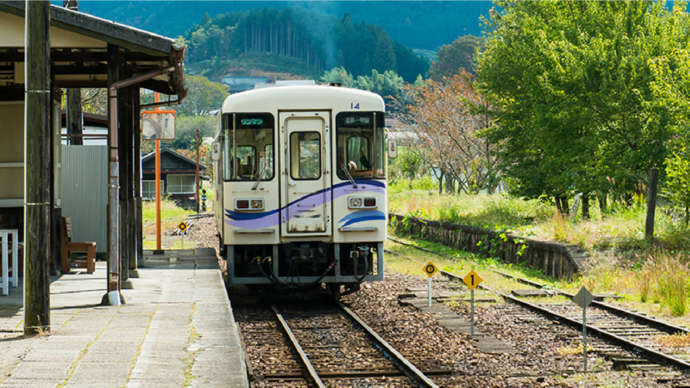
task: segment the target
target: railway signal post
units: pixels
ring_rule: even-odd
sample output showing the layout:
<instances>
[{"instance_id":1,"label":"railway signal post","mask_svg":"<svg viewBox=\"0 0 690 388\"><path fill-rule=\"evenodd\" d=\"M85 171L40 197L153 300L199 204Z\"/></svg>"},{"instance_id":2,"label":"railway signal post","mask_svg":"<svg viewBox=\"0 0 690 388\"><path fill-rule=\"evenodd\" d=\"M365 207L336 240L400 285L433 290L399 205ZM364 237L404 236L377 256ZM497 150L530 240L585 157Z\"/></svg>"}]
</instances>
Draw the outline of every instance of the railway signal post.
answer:
<instances>
[{"instance_id":1,"label":"railway signal post","mask_svg":"<svg viewBox=\"0 0 690 388\"><path fill-rule=\"evenodd\" d=\"M188 228L188 226L185 221L181 221L177 226L180 233L181 241L181 248L184 249L184 235L185 235Z\"/></svg>"},{"instance_id":2,"label":"railway signal post","mask_svg":"<svg viewBox=\"0 0 690 388\"><path fill-rule=\"evenodd\" d=\"M474 289L481 283L483 279L473 270L472 270L463 278L463 282L470 288L471 298L471 319L470 332L471 336L474 336L474 303Z\"/></svg>"},{"instance_id":3,"label":"railway signal post","mask_svg":"<svg viewBox=\"0 0 690 388\"><path fill-rule=\"evenodd\" d=\"M428 307L431 307L432 303L432 278L435 274L437 272L437 268L432 262L428 262L425 266L424 268L424 272L428 275Z\"/></svg>"},{"instance_id":4,"label":"railway signal post","mask_svg":"<svg viewBox=\"0 0 690 388\"><path fill-rule=\"evenodd\" d=\"M579 291L571 300L578 305L583 308L583 319L582 323L583 327L583 369L585 373L587 370L587 352L586 329L586 310L588 305L591 304L594 298L592 294L583 286Z\"/></svg>"}]
</instances>

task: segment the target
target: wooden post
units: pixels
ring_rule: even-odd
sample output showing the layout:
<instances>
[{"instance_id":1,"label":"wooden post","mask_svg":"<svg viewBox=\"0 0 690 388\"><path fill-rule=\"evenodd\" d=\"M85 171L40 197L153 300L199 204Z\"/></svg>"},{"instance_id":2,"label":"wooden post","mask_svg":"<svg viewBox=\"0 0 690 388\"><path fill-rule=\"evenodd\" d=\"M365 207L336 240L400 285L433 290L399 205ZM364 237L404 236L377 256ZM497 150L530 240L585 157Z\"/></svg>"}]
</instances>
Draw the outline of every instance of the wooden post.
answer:
<instances>
[{"instance_id":1,"label":"wooden post","mask_svg":"<svg viewBox=\"0 0 690 388\"><path fill-rule=\"evenodd\" d=\"M69 135L69 144L76 145L83 145L83 137L81 136L83 133L82 108L81 93L81 89L77 88L67 88L66 105L67 116L66 123L67 132ZM63 0L63 7L73 10L78 10L78 0Z\"/></svg>"},{"instance_id":2,"label":"wooden post","mask_svg":"<svg viewBox=\"0 0 690 388\"><path fill-rule=\"evenodd\" d=\"M649 176L647 190L647 211L645 229L645 236L648 241L652 243L654 236L654 227L655 213L657 189L658 173L658 169L653 167L649 169Z\"/></svg>"},{"instance_id":3,"label":"wooden post","mask_svg":"<svg viewBox=\"0 0 690 388\"><path fill-rule=\"evenodd\" d=\"M119 47L108 44L108 96L109 148L108 155L109 159L108 170L109 177L108 200L108 262L107 293L102 299L102 304L112 304L108 294L113 295L112 301L116 304L120 303L119 295L120 289L120 284L119 280L120 272L119 225L119 166L118 143L118 128L114 125L117 121L117 101L117 92L111 90L110 86L119 80L120 56Z\"/></svg>"},{"instance_id":4,"label":"wooden post","mask_svg":"<svg viewBox=\"0 0 690 388\"><path fill-rule=\"evenodd\" d=\"M134 181L135 215L135 237L136 251L135 260L131 261L130 276L136 278L138 277L137 269L139 265L139 261L143 259L143 231L142 208L141 185L141 155L140 108L140 89L136 89L134 99L135 104L134 115L134 129L133 133L134 137L134 164L135 172L133 177Z\"/></svg>"},{"instance_id":5,"label":"wooden post","mask_svg":"<svg viewBox=\"0 0 690 388\"><path fill-rule=\"evenodd\" d=\"M160 139L156 138L155 141L155 181L156 203L156 251L161 253L161 204L160 199L161 195L160 178L161 173L160 168ZM159 96L158 92L155 92L154 96L156 104L159 101ZM158 110L157 106L154 110Z\"/></svg>"},{"instance_id":6,"label":"wooden post","mask_svg":"<svg viewBox=\"0 0 690 388\"><path fill-rule=\"evenodd\" d=\"M196 185L195 195L196 207L197 215L200 211L200 198L199 194L200 178L200 169L199 165L200 161L200 131L197 127L196 132L196 175L195 179Z\"/></svg>"},{"instance_id":7,"label":"wooden post","mask_svg":"<svg viewBox=\"0 0 690 388\"><path fill-rule=\"evenodd\" d=\"M26 157L25 180L25 265L24 306L25 310L24 323L24 333L30 336L50 329L50 287L48 271L48 259L50 255L51 228L50 223L50 177L50 139L52 135L49 118L50 100L50 6L48 1L27 1L25 10L27 38L25 52L26 76L25 119L25 153Z\"/></svg>"},{"instance_id":8,"label":"wooden post","mask_svg":"<svg viewBox=\"0 0 690 388\"><path fill-rule=\"evenodd\" d=\"M130 164L129 155L131 128L131 110L130 99L131 87L120 89L117 96L119 129L118 130L118 150L120 185L119 188L120 219L119 226L120 274L120 287L123 289L128 289L132 286L128 282L129 272L129 242L131 235L129 234L128 225L131 221L129 218L128 199L129 194L130 172L129 174ZM120 75L121 79L125 79L128 75L123 72Z\"/></svg>"}]
</instances>

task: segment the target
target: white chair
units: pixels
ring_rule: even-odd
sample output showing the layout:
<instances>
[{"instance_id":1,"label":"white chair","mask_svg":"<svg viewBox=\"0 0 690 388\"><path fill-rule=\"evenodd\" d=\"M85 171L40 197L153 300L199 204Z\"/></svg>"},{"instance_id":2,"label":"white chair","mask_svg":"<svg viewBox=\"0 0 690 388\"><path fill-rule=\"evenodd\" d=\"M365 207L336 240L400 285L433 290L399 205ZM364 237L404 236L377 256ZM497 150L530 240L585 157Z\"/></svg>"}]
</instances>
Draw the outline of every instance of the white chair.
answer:
<instances>
[{"instance_id":1,"label":"white chair","mask_svg":"<svg viewBox=\"0 0 690 388\"><path fill-rule=\"evenodd\" d=\"M16 288L18 285L18 276L19 272L18 259L18 230L14 229L0 229L0 272L2 276L0 279L0 290L2 290L2 295L9 295L10 278L9 275L9 258L8 245L11 235L12 253L12 286Z\"/></svg>"}]
</instances>

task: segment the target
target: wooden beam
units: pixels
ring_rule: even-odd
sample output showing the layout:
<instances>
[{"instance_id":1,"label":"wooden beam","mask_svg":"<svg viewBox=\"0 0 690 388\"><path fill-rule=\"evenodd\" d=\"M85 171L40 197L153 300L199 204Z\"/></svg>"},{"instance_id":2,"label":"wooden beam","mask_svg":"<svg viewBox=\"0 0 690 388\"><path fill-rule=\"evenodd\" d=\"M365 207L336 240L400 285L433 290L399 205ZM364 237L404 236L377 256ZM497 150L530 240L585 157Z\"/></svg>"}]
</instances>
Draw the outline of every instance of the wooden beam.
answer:
<instances>
[{"instance_id":1,"label":"wooden beam","mask_svg":"<svg viewBox=\"0 0 690 388\"><path fill-rule=\"evenodd\" d=\"M48 1L29 1L28 5L27 30L27 65L26 124L26 179L25 217L26 221L25 252L26 256L25 279L25 298L24 333L28 336L50 331L50 287L48 267L48 259L50 255L51 228L50 221L50 180L51 176L50 165L50 139L52 134L50 122L50 67L48 42L50 41L50 18Z\"/></svg>"},{"instance_id":2,"label":"wooden beam","mask_svg":"<svg viewBox=\"0 0 690 388\"><path fill-rule=\"evenodd\" d=\"M86 36L105 41L112 45L147 53L151 55L157 55L170 54L174 49L175 40L120 24L104 20L85 13L66 10L57 6L50 7L51 25ZM24 16L24 2L12 1L0 1L0 11L6 11L19 16Z\"/></svg>"}]
</instances>

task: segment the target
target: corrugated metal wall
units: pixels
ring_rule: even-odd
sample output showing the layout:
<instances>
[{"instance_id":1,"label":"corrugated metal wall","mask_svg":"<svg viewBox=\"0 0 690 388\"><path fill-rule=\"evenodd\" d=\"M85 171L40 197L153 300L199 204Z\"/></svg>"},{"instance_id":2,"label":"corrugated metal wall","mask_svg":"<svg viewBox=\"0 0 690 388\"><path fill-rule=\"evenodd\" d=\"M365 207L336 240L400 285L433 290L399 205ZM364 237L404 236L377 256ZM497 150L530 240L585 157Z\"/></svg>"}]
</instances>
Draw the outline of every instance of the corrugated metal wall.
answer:
<instances>
[{"instance_id":1,"label":"corrugated metal wall","mask_svg":"<svg viewBox=\"0 0 690 388\"><path fill-rule=\"evenodd\" d=\"M62 215L71 217L73 228L73 241L93 241L97 243L97 252L107 252L107 187L108 182L107 153L107 146L89 146L63 145L61 170L62 184L61 192L62 198Z\"/></svg>"}]
</instances>

